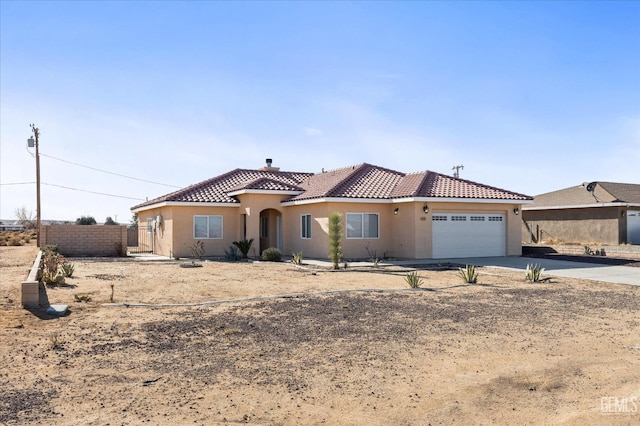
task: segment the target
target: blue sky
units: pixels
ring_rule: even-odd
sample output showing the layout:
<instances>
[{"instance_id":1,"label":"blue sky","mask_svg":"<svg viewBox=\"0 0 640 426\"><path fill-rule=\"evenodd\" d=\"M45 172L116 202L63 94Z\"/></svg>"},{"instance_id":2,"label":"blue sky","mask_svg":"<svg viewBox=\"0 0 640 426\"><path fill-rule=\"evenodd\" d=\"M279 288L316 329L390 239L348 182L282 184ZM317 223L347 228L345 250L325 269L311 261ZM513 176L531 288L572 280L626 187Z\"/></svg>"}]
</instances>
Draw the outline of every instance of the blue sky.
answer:
<instances>
[{"instance_id":1,"label":"blue sky","mask_svg":"<svg viewBox=\"0 0 640 426\"><path fill-rule=\"evenodd\" d=\"M366 162L405 172L429 170L452 175L452 165L464 164L460 177L518 192L534 195L594 180L640 183L640 2L96 2L18 2L2 0L0 6L0 218L11 219L19 206L35 211L35 184L8 185L35 181L35 161L25 147L32 122L41 129L41 176L43 218L72 220L87 214L102 222L108 215L128 223L131 205L176 189L93 171L51 157L146 180L184 187L236 168L259 168L268 156L283 170L316 172ZM66 189L53 185L128 197L119 198Z\"/></svg>"}]
</instances>

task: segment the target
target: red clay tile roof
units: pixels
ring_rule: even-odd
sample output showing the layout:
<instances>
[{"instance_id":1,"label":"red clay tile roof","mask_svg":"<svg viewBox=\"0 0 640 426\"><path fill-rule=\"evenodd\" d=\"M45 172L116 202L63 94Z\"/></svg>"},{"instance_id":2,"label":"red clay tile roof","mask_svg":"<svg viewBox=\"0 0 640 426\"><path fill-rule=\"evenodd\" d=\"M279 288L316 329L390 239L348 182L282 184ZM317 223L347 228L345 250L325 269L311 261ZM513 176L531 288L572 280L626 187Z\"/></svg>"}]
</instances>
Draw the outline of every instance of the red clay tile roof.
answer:
<instances>
[{"instance_id":1,"label":"red clay tile roof","mask_svg":"<svg viewBox=\"0 0 640 426\"><path fill-rule=\"evenodd\" d=\"M296 201L328 198L383 199L421 197L511 200L518 201L531 200L531 197L489 186L428 171L408 174L364 163L340 169L315 174L303 173L238 169L138 205L131 209L135 209L163 202L193 202L238 203L229 193L245 189L253 189L283 191L302 191L286 201Z\"/></svg>"},{"instance_id":2,"label":"red clay tile roof","mask_svg":"<svg viewBox=\"0 0 640 426\"><path fill-rule=\"evenodd\" d=\"M551 192L538 195L534 197L534 203L528 206L528 208L546 207L558 207L562 206L569 207L581 205L593 205L601 203L611 203L615 202L628 203L640 203L640 184L633 184L606 182L595 182L593 193L587 190L585 184L575 186Z\"/></svg>"}]
</instances>

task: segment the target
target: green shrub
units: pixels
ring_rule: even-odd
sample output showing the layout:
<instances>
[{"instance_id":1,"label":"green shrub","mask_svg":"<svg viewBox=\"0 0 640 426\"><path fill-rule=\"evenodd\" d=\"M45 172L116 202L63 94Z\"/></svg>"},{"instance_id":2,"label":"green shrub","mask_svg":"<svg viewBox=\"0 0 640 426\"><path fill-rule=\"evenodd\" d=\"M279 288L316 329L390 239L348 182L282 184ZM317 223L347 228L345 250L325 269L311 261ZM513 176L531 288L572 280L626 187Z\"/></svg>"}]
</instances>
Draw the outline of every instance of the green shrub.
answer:
<instances>
[{"instance_id":1,"label":"green shrub","mask_svg":"<svg viewBox=\"0 0 640 426\"><path fill-rule=\"evenodd\" d=\"M225 249L225 254L226 260L231 261L237 261L241 258L238 252L238 250L237 246L233 245L229 247L229 251Z\"/></svg>"},{"instance_id":2,"label":"green shrub","mask_svg":"<svg viewBox=\"0 0 640 426\"><path fill-rule=\"evenodd\" d=\"M467 265L463 268L459 268L459 275L465 283L473 284L477 283L478 276L478 272L476 270L476 266L472 265Z\"/></svg>"},{"instance_id":3,"label":"green shrub","mask_svg":"<svg viewBox=\"0 0 640 426\"><path fill-rule=\"evenodd\" d=\"M410 287L413 288L419 288L423 282L423 281L420 277L417 271L412 271L414 272L410 272L405 276L405 280Z\"/></svg>"},{"instance_id":4,"label":"green shrub","mask_svg":"<svg viewBox=\"0 0 640 426\"><path fill-rule=\"evenodd\" d=\"M235 240L232 244L239 249L240 253L242 253L243 258L248 258L248 255L249 251L254 240L253 238L248 240L247 239L236 241Z\"/></svg>"},{"instance_id":5,"label":"green shrub","mask_svg":"<svg viewBox=\"0 0 640 426\"><path fill-rule=\"evenodd\" d=\"M342 257L342 249L341 245L342 233L342 220L340 212L334 212L329 215L329 228L328 232L329 242L329 258L332 262L334 270L339 268L339 263Z\"/></svg>"},{"instance_id":6,"label":"green shrub","mask_svg":"<svg viewBox=\"0 0 640 426\"><path fill-rule=\"evenodd\" d=\"M583 250L583 254L586 255L592 255L593 253L593 251L590 246L586 245L584 245Z\"/></svg>"},{"instance_id":7,"label":"green shrub","mask_svg":"<svg viewBox=\"0 0 640 426\"><path fill-rule=\"evenodd\" d=\"M262 259L266 261L272 261L276 262L281 261L281 251L276 248L271 247L266 249L262 252Z\"/></svg>"},{"instance_id":8,"label":"green shrub","mask_svg":"<svg viewBox=\"0 0 640 426\"><path fill-rule=\"evenodd\" d=\"M540 264L527 264L526 270L525 273L525 278L529 281L533 283L537 282L541 282L541 275L544 270L544 268L542 268Z\"/></svg>"},{"instance_id":9,"label":"green shrub","mask_svg":"<svg viewBox=\"0 0 640 426\"><path fill-rule=\"evenodd\" d=\"M301 251L297 252L293 252L292 255L292 262L297 265L301 265L303 261L303 252Z\"/></svg>"}]
</instances>

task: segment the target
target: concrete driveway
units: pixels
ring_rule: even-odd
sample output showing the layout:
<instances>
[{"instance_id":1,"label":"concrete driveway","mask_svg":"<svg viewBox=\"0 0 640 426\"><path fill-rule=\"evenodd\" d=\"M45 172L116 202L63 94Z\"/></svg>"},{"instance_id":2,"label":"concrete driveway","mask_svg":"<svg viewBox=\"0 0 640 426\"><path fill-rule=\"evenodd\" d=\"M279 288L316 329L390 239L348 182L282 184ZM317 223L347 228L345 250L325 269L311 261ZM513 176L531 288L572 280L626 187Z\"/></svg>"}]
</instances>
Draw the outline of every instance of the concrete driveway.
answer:
<instances>
[{"instance_id":1,"label":"concrete driveway","mask_svg":"<svg viewBox=\"0 0 640 426\"><path fill-rule=\"evenodd\" d=\"M545 270L542 276L549 275L572 278L586 279L619 284L624 284L640 286L640 268L627 266L614 266L598 264L547 259L522 257L491 257L487 258L447 259L439 259L439 262L446 262L513 269L524 271L528 263L536 263L541 265Z\"/></svg>"}]
</instances>

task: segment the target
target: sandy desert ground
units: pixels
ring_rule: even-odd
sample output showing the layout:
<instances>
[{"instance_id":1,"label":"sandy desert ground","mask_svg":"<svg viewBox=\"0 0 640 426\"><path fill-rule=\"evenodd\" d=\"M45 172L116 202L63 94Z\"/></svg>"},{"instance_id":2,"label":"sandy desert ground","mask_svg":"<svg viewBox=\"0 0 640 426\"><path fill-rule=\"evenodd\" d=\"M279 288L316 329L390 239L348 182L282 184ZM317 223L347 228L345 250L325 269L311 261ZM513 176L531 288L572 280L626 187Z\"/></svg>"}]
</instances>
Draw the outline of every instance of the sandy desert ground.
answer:
<instances>
[{"instance_id":1,"label":"sandy desert ground","mask_svg":"<svg viewBox=\"0 0 640 426\"><path fill-rule=\"evenodd\" d=\"M461 285L454 267L420 271L424 289L411 291L403 280L408 268L393 267L339 270L299 269L288 263L243 263L205 262L201 268L181 268L178 262L145 263L128 259L73 259L75 274L64 287L47 289L50 303L68 303L71 314L58 319L19 307L19 286L35 257L36 247L0 247L0 424L118 425L123 424L339 424L343 425L554 424L640 424L640 288L559 278L540 284L527 283L521 273L491 268L480 268L480 285ZM192 306L134 307L130 304L199 304ZM89 295L91 302L76 302L73 295ZM114 305L109 307L113 286Z\"/></svg>"}]
</instances>

